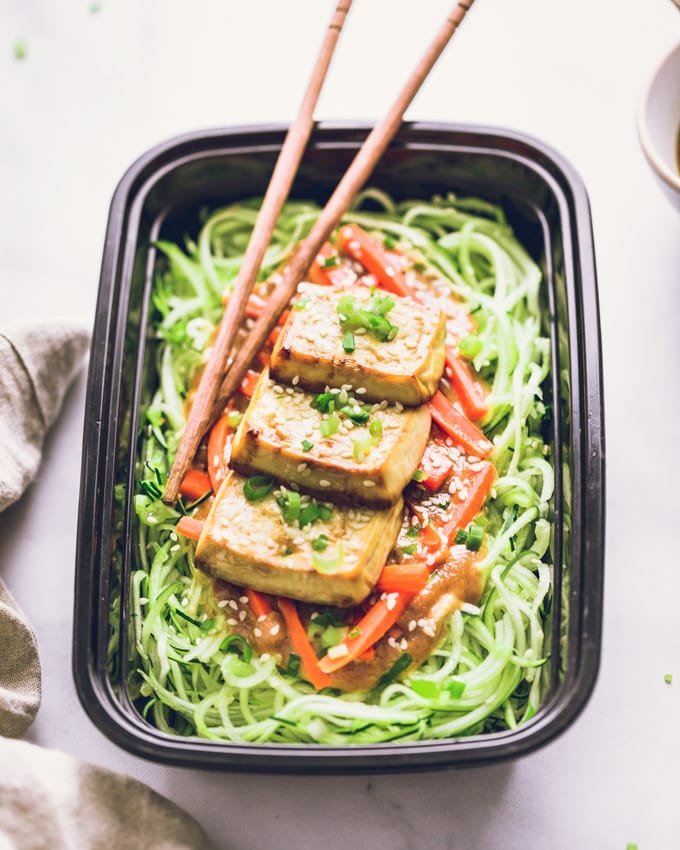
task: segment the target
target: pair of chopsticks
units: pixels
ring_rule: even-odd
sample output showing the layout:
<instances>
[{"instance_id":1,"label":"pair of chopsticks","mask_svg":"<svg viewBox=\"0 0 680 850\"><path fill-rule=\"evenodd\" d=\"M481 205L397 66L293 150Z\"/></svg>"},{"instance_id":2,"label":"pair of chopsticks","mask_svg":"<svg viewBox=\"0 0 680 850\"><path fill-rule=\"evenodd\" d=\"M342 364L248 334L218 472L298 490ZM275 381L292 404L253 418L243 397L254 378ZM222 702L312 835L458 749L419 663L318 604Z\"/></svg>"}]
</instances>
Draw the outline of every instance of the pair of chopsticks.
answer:
<instances>
[{"instance_id":1,"label":"pair of chopsticks","mask_svg":"<svg viewBox=\"0 0 680 850\"><path fill-rule=\"evenodd\" d=\"M247 302L282 207L287 197L313 127L313 113L334 49L353 0L340 0L328 26L299 111L285 138L250 239L241 268L229 298L213 344L211 355L204 369L168 479L163 498L166 503L174 503L202 438L240 384L250 364L265 342L317 254L373 170L399 128L406 110L475 0L459 0L410 76L388 113L369 134L334 191L309 234L299 245L261 316L255 323L242 346L230 362L234 341L242 320Z\"/></svg>"}]
</instances>

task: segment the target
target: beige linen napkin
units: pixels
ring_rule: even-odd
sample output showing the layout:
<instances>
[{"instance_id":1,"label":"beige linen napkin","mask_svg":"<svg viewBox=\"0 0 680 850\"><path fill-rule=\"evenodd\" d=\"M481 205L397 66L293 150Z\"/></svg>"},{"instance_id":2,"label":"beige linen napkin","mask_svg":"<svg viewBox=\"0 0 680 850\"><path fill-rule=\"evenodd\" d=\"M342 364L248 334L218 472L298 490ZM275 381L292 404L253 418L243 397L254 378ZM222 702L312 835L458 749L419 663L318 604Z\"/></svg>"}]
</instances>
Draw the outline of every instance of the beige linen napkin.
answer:
<instances>
[{"instance_id":1,"label":"beige linen napkin","mask_svg":"<svg viewBox=\"0 0 680 850\"><path fill-rule=\"evenodd\" d=\"M141 850L210 850L211 845L203 830L181 809L142 783L111 771L84 764L61 752L41 748L25 742L0 739L0 850Z\"/></svg>"},{"instance_id":2,"label":"beige linen napkin","mask_svg":"<svg viewBox=\"0 0 680 850\"><path fill-rule=\"evenodd\" d=\"M59 413L65 393L82 365L89 342L89 331L80 325L35 322L12 324L0 330L0 513L17 500L34 477L39 467L45 434ZM0 735L18 737L24 734L38 710L41 694L40 666L35 635L23 614L0 579Z\"/></svg>"},{"instance_id":3,"label":"beige linen napkin","mask_svg":"<svg viewBox=\"0 0 680 850\"><path fill-rule=\"evenodd\" d=\"M0 850L137 850L210 850L211 845L202 829L181 809L137 780L81 762L65 754L11 739L24 735L39 708L41 692L39 655L34 633L22 612L0 579ZM45 435L59 413L65 393L83 363L90 332L73 324L38 323L0 328L0 513L17 500L33 479L39 467Z\"/></svg>"}]
</instances>

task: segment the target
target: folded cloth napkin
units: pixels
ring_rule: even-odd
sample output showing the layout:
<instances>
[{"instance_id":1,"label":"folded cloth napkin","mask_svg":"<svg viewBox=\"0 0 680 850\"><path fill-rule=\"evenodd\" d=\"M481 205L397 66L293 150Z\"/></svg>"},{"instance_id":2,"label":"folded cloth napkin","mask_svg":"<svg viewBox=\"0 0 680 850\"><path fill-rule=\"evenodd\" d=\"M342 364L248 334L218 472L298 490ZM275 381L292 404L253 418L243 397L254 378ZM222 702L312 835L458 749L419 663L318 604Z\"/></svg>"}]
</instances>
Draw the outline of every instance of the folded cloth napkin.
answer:
<instances>
[{"instance_id":1,"label":"folded cloth napkin","mask_svg":"<svg viewBox=\"0 0 680 850\"><path fill-rule=\"evenodd\" d=\"M211 845L202 828L180 808L137 780L83 763L64 753L35 746L26 742L0 738L0 850L153 850L210 850Z\"/></svg>"},{"instance_id":2,"label":"folded cloth napkin","mask_svg":"<svg viewBox=\"0 0 680 850\"><path fill-rule=\"evenodd\" d=\"M89 331L84 327L68 323L35 322L10 325L0 330L0 512L20 497L37 472L46 433L57 417L67 390L82 364L89 341ZM0 580L0 734L17 737L24 734L38 710L41 696L40 664L35 636L23 613Z\"/></svg>"},{"instance_id":3,"label":"folded cloth napkin","mask_svg":"<svg viewBox=\"0 0 680 850\"><path fill-rule=\"evenodd\" d=\"M23 613L0 579L0 850L126 850L143 846L147 850L210 850L211 845L202 829L180 808L137 780L81 762L68 755L12 739L25 734L40 705L40 664L35 636ZM68 388L83 363L90 334L85 328L70 324L38 323L0 328L0 513L19 498L34 477L39 467L45 434L56 419Z\"/></svg>"}]
</instances>

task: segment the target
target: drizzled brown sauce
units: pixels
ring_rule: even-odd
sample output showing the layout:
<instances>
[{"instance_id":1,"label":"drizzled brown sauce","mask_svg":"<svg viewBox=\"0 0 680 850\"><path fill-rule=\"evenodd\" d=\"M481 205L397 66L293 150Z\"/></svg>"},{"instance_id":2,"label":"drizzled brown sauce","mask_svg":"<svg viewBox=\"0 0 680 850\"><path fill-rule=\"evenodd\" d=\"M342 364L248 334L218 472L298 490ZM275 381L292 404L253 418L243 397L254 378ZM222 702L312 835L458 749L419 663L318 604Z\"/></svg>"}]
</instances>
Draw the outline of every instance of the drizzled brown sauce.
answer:
<instances>
[{"instance_id":1,"label":"drizzled brown sauce","mask_svg":"<svg viewBox=\"0 0 680 850\"><path fill-rule=\"evenodd\" d=\"M331 674L331 686L349 692L366 690L375 686L404 654L410 656L409 669L414 668L427 658L442 637L450 614L464 603L477 604L483 590L482 579L476 563L464 546L454 545L429 561L434 571L427 586L413 597L409 605L393 627L367 653ZM241 588L217 578L213 583L215 604L226 618L230 632L243 637L257 654L275 656L282 669L287 669L290 657L295 651L289 639L284 619L277 609L275 599L270 599L273 611L257 619L253 613ZM433 425L430 444L447 454L453 462L453 469L437 492L431 492L412 482L404 493L406 504L402 531L389 560L393 562L425 557L427 551L415 537L406 534L414 525L423 526L435 519L446 500L458 498L457 481L466 466L477 461L469 458ZM474 331L474 326L451 298L450 289L446 283L435 278L428 278L407 267L405 271L411 284L423 299L436 303L446 312L448 331L460 336ZM373 592L361 606L349 609L333 609L336 620L351 628L379 597ZM298 612L305 629L324 611L323 606L298 603ZM359 281L372 282L369 275L362 276L357 266L347 261L346 266ZM271 283L259 285L257 296L264 299L271 293ZM402 546L415 542L418 548L412 556L404 556ZM446 395L452 393L447 380L443 378L440 387ZM196 458L201 462L205 462L205 446ZM245 407L247 399L240 399L236 407ZM322 653L321 646L317 641L313 649ZM207 513L208 507L206 503L202 508Z\"/></svg>"}]
</instances>

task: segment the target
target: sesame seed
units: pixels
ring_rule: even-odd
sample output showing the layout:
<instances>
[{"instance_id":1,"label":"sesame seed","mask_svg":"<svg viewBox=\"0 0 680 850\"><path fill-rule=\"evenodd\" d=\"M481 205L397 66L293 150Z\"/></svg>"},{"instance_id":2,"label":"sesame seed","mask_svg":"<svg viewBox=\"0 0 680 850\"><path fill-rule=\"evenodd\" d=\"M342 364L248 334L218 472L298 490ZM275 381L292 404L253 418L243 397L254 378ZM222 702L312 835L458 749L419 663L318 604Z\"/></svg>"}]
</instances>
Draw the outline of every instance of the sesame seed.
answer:
<instances>
[{"instance_id":1,"label":"sesame seed","mask_svg":"<svg viewBox=\"0 0 680 850\"><path fill-rule=\"evenodd\" d=\"M227 600L221 600L217 603L217 607L219 608L223 608L227 606L228 602Z\"/></svg>"},{"instance_id":2,"label":"sesame seed","mask_svg":"<svg viewBox=\"0 0 680 850\"><path fill-rule=\"evenodd\" d=\"M258 622L262 622L262 621L266 620L266 614L261 614L257 619Z\"/></svg>"},{"instance_id":3,"label":"sesame seed","mask_svg":"<svg viewBox=\"0 0 680 850\"><path fill-rule=\"evenodd\" d=\"M329 481L325 479L321 479L319 482L319 486L324 487L328 487L330 486L330 482Z\"/></svg>"},{"instance_id":4,"label":"sesame seed","mask_svg":"<svg viewBox=\"0 0 680 850\"><path fill-rule=\"evenodd\" d=\"M230 618L227 620L227 624L231 626L237 625L237 621L238 622L235 618Z\"/></svg>"},{"instance_id":5,"label":"sesame seed","mask_svg":"<svg viewBox=\"0 0 680 850\"><path fill-rule=\"evenodd\" d=\"M435 633L433 628L432 627L428 625L427 627L423 628L423 632L428 636L433 638L435 637Z\"/></svg>"},{"instance_id":6,"label":"sesame seed","mask_svg":"<svg viewBox=\"0 0 680 850\"><path fill-rule=\"evenodd\" d=\"M232 600L227 601L229 606L232 610L236 610L238 609L238 605L236 601L232 599Z\"/></svg>"},{"instance_id":7,"label":"sesame seed","mask_svg":"<svg viewBox=\"0 0 680 850\"><path fill-rule=\"evenodd\" d=\"M271 636L277 636L280 631L280 625L277 623L271 627L270 632Z\"/></svg>"},{"instance_id":8,"label":"sesame seed","mask_svg":"<svg viewBox=\"0 0 680 850\"><path fill-rule=\"evenodd\" d=\"M402 412L403 410L404 409L402 404L398 401L397 400L394 404L394 405L397 410L397 411Z\"/></svg>"},{"instance_id":9,"label":"sesame seed","mask_svg":"<svg viewBox=\"0 0 680 850\"><path fill-rule=\"evenodd\" d=\"M408 647L408 641L404 638L402 638L399 645L402 651L406 651Z\"/></svg>"},{"instance_id":10,"label":"sesame seed","mask_svg":"<svg viewBox=\"0 0 680 850\"><path fill-rule=\"evenodd\" d=\"M355 393L358 395L362 395L366 393L366 388L362 386L363 387L360 387L356 388Z\"/></svg>"},{"instance_id":11,"label":"sesame seed","mask_svg":"<svg viewBox=\"0 0 680 850\"><path fill-rule=\"evenodd\" d=\"M417 620L413 619L408 623L408 631L410 632L414 631L417 625L416 621Z\"/></svg>"},{"instance_id":12,"label":"sesame seed","mask_svg":"<svg viewBox=\"0 0 680 850\"><path fill-rule=\"evenodd\" d=\"M299 382L299 375L295 375L292 379L291 384L296 387Z\"/></svg>"},{"instance_id":13,"label":"sesame seed","mask_svg":"<svg viewBox=\"0 0 680 850\"><path fill-rule=\"evenodd\" d=\"M241 602L243 604L248 604L248 598L246 595L242 595L244 596L239 597L239 602Z\"/></svg>"},{"instance_id":14,"label":"sesame seed","mask_svg":"<svg viewBox=\"0 0 680 850\"><path fill-rule=\"evenodd\" d=\"M303 462L301 462L301 463L297 465L297 469L300 473L301 472L307 469L307 463Z\"/></svg>"},{"instance_id":15,"label":"sesame seed","mask_svg":"<svg viewBox=\"0 0 680 850\"><path fill-rule=\"evenodd\" d=\"M246 612L245 610L241 610L239 613L239 619L242 623L245 620L246 616Z\"/></svg>"},{"instance_id":16,"label":"sesame seed","mask_svg":"<svg viewBox=\"0 0 680 850\"><path fill-rule=\"evenodd\" d=\"M262 636L262 631L259 627L255 627L253 630L254 635L259 638L260 637Z\"/></svg>"}]
</instances>

